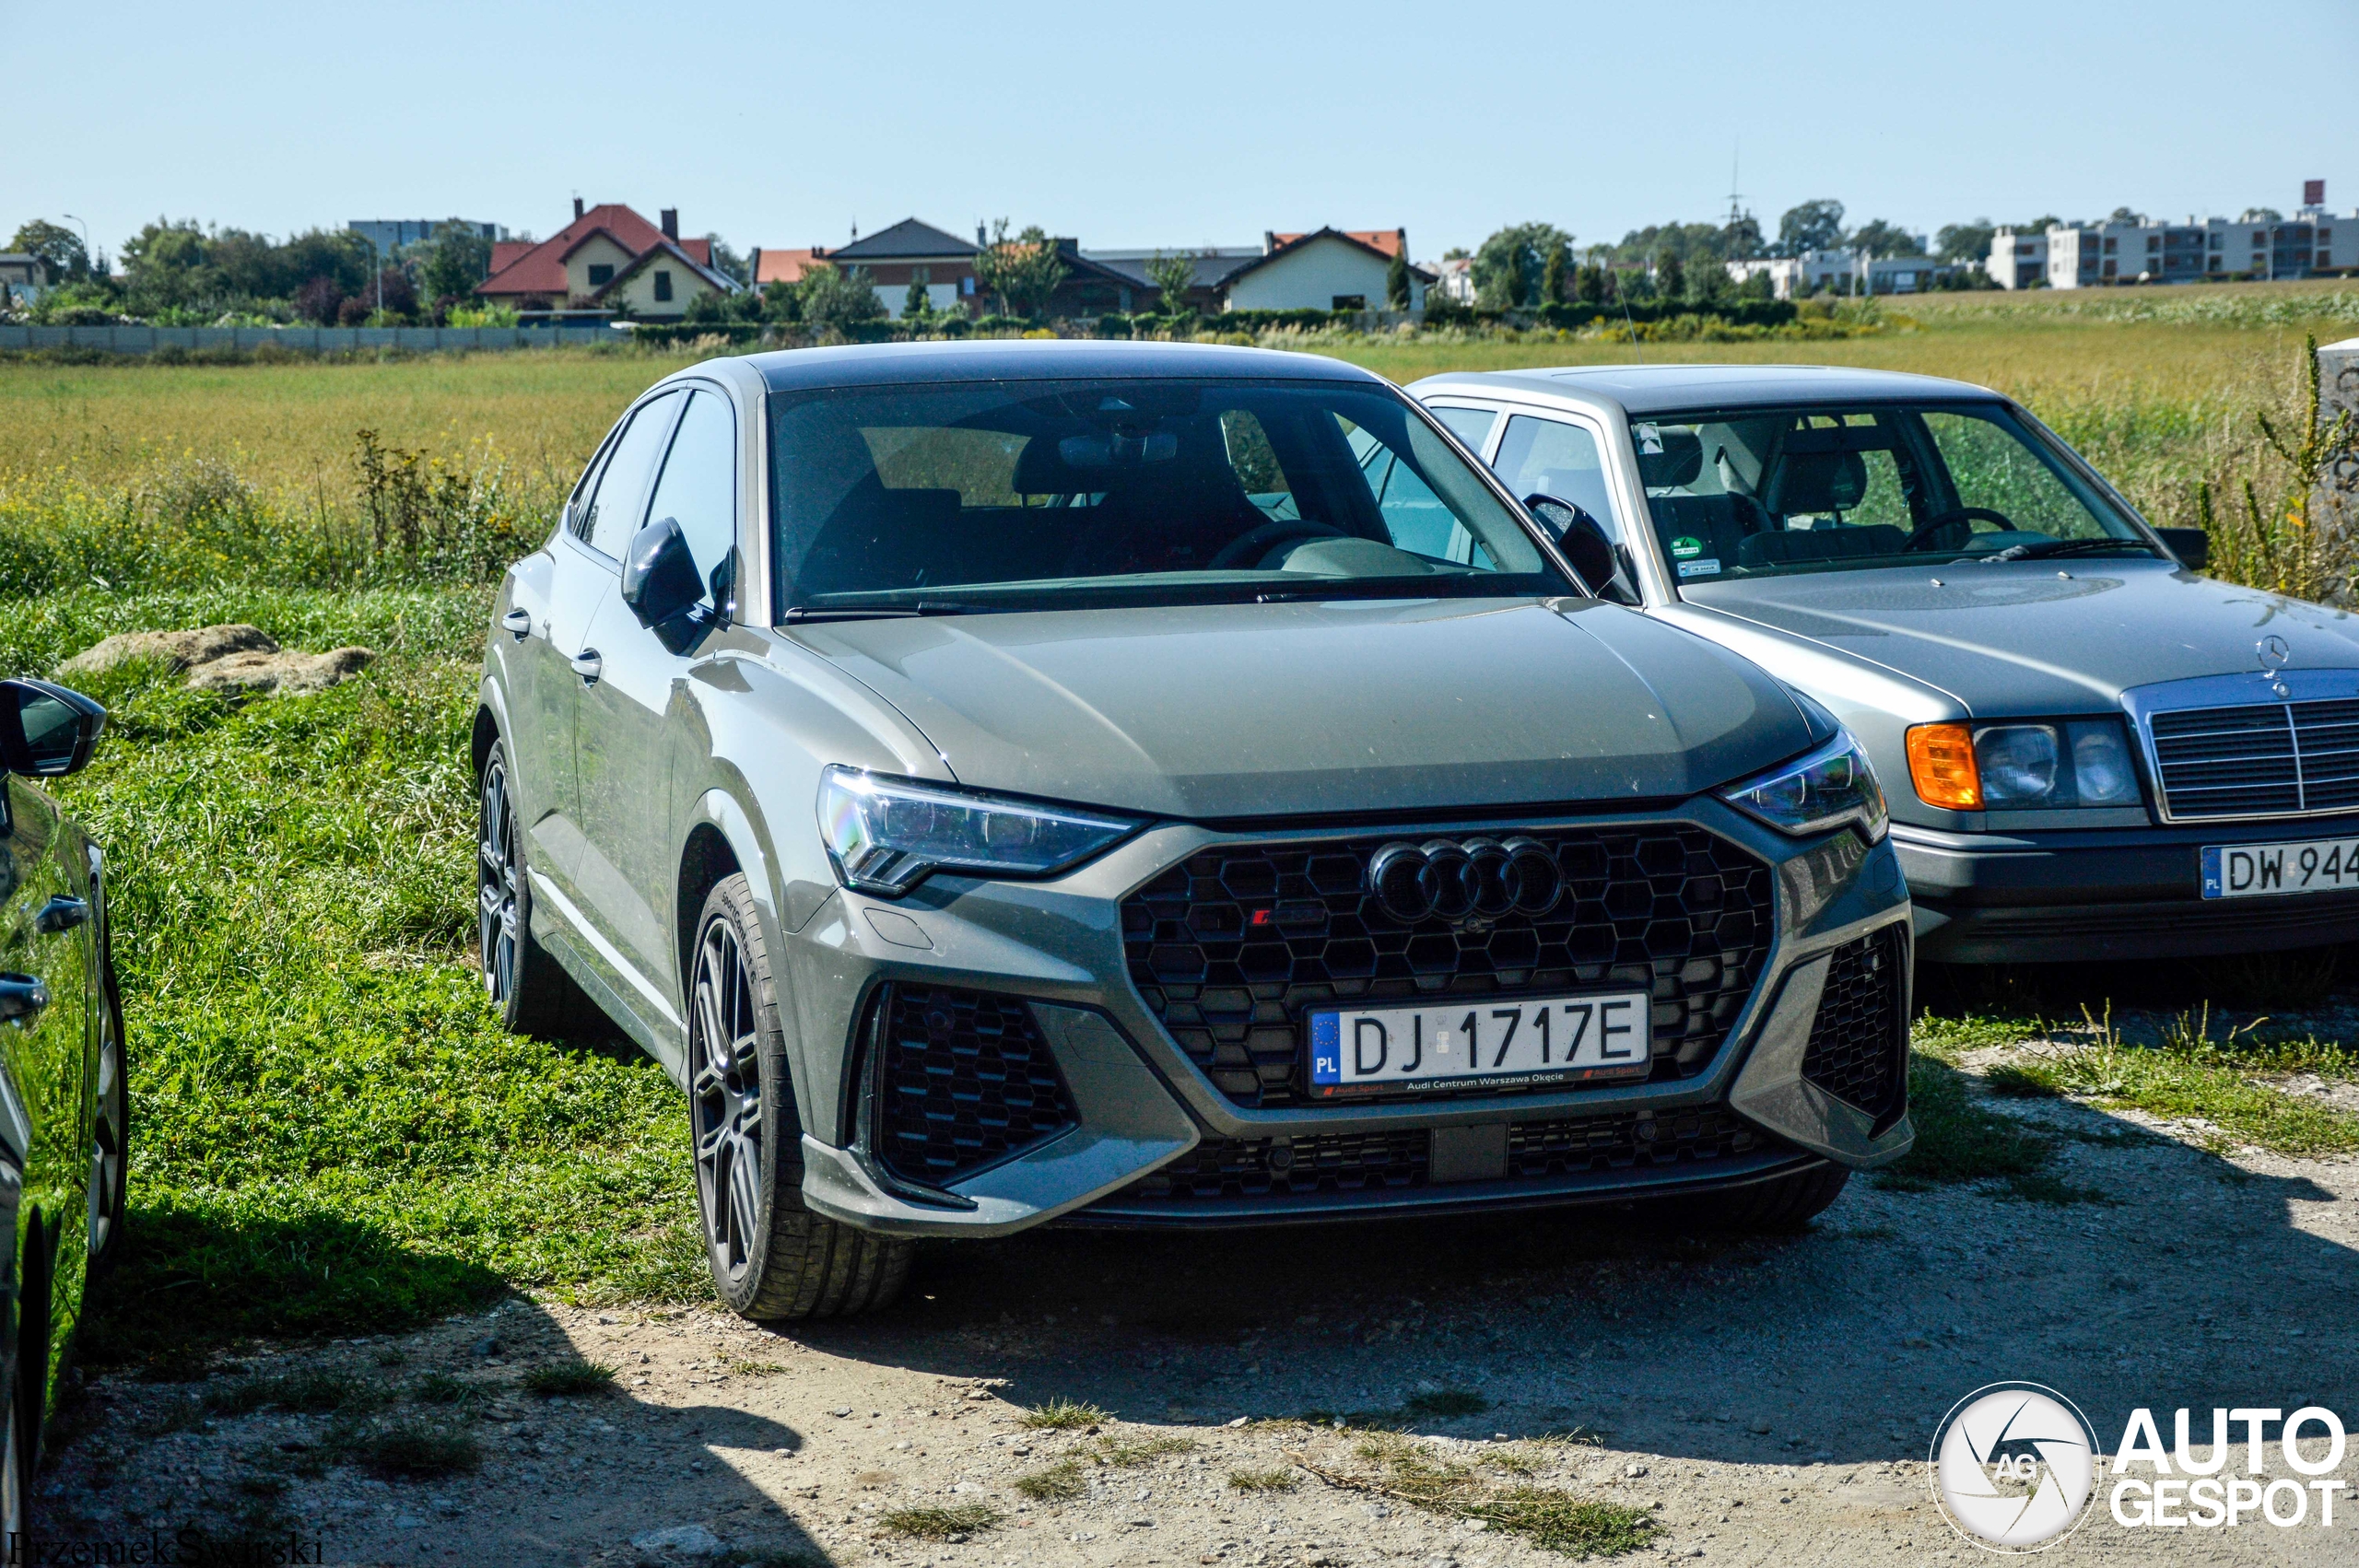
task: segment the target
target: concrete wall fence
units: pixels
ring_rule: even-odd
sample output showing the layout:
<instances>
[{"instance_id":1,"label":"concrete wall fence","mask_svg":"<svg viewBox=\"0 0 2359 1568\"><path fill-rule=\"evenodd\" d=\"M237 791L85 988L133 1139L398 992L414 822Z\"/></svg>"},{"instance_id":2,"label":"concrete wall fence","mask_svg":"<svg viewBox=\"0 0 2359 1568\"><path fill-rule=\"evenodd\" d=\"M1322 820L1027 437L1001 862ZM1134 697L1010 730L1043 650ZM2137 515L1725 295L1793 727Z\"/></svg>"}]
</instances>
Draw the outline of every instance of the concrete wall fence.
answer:
<instances>
[{"instance_id":1,"label":"concrete wall fence","mask_svg":"<svg viewBox=\"0 0 2359 1568\"><path fill-rule=\"evenodd\" d=\"M127 354L147 354L160 348L253 350L270 345L305 353L332 353L390 348L417 352L464 349L498 350L573 345L628 343L628 333L595 324L541 327L402 327L394 328L77 326L0 325L0 350L87 348Z\"/></svg>"}]
</instances>

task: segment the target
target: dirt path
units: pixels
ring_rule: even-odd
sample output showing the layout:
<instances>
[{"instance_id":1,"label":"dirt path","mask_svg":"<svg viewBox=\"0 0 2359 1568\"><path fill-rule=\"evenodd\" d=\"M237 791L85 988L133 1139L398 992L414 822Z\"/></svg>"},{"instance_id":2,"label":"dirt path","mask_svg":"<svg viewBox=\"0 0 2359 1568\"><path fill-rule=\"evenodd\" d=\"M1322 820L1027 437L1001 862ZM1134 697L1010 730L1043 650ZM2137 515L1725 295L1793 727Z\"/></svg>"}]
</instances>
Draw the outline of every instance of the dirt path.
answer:
<instances>
[{"instance_id":1,"label":"dirt path","mask_svg":"<svg viewBox=\"0 0 2359 1568\"><path fill-rule=\"evenodd\" d=\"M1808 1236L1771 1241L1652 1235L1642 1221L1594 1214L1197 1237L1049 1234L933 1254L904 1306L876 1320L768 1332L711 1313L580 1309L527 1302L409 1336L245 1354L245 1376L325 1370L410 1397L436 1372L480 1387L475 1404L393 1407L433 1419L467 1410L484 1457L475 1473L390 1482L337 1462L323 1444L336 1416L267 1410L138 1437L195 1389L93 1379L85 1430L48 1471L41 1501L52 1534L105 1539L237 1511L295 1521L331 1562L575 1564L741 1561L924 1564L1517 1564L1564 1560L1519 1538L1313 1478L1289 1453L1337 1473L1370 1474L1352 1434L1270 1418L1406 1407L1435 1457L1487 1480L1650 1509L1660 1528L1634 1559L1783 1565L1977 1561L1930 1504L1924 1455L1934 1423L1961 1395L1993 1379L2036 1379L2076 1399L2110 1448L2133 1406L2195 1407L2318 1404L2358 1413L2359 1164L2212 1155L2177 1141L2068 1144L2061 1174L2114 1201L2059 1208L1962 1190L1897 1194L1859 1180ZM2127 1531L2105 1516L2103 1500L2049 1562L2359 1562L2359 1496L2331 1528ZM517 1386L526 1370L579 1354L620 1369L615 1394L545 1400ZM909 1539L883 1528L887 1511L972 1504L1004 1515L959 1541ZM1097 1405L1119 1418L1095 1433L1027 1431L1021 1411L1057 1398ZM1014 1483L1069 1458L1085 1494L1066 1503L1027 1498ZM2101 1135L2130 1121L2054 1103L2019 1112ZM1230 1472L1292 1470L1293 1491L1238 1492Z\"/></svg>"}]
</instances>

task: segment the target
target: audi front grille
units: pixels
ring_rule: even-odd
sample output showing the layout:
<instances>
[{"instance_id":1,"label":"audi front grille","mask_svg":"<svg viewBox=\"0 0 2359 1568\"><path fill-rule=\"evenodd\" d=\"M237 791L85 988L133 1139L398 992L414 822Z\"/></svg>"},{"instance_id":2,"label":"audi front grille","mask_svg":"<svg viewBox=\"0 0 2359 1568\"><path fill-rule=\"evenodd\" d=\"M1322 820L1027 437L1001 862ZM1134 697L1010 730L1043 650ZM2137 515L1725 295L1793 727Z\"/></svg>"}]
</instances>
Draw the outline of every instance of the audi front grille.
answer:
<instances>
[{"instance_id":1,"label":"audi front grille","mask_svg":"<svg viewBox=\"0 0 2359 1568\"><path fill-rule=\"evenodd\" d=\"M1128 971L1147 1005L1230 1102L1251 1108L1305 1104L1300 1033L1307 1010L1329 1005L1400 1005L1430 998L1561 993L1625 986L1651 992L1654 1079L1691 1078L1711 1061L1761 974L1774 933L1772 872L1746 850L1691 825L1665 824L1642 827L1516 829L1444 837L1397 831L1306 844L1226 843L1201 850L1124 901L1121 916ZM1421 1100L1502 1090L1437 1083L1399 1093ZM1543 865L1561 886L1547 899Z\"/></svg>"}]
</instances>

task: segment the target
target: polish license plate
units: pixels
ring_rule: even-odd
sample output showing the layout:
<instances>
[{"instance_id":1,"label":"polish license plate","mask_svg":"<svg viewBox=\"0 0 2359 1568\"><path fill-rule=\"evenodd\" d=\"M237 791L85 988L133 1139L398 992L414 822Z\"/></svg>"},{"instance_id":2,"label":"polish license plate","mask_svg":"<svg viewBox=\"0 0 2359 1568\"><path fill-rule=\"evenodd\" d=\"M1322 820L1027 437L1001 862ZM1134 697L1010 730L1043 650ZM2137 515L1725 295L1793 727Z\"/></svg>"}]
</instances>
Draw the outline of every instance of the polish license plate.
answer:
<instances>
[{"instance_id":1,"label":"polish license plate","mask_svg":"<svg viewBox=\"0 0 2359 1568\"><path fill-rule=\"evenodd\" d=\"M1314 1012L1309 1014L1311 1090L1320 1095L1443 1082L1571 1082L1644 1079L1651 1069L1651 1003L1647 991L1635 991L1545 998L1466 1000L1417 1007Z\"/></svg>"},{"instance_id":2,"label":"polish license plate","mask_svg":"<svg viewBox=\"0 0 2359 1568\"><path fill-rule=\"evenodd\" d=\"M2206 899L2359 890L2359 838L2202 847L2201 851L2202 896Z\"/></svg>"}]
</instances>

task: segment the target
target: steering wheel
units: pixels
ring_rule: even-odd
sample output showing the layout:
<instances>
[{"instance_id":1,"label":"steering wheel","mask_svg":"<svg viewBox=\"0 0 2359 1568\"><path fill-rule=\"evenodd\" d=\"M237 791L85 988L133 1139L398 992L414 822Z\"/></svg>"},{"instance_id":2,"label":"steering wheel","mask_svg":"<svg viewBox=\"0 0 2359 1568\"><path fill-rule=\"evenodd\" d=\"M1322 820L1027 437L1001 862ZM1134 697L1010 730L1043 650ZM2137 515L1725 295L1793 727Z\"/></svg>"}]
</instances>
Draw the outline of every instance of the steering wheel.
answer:
<instances>
[{"instance_id":1,"label":"steering wheel","mask_svg":"<svg viewBox=\"0 0 2359 1568\"><path fill-rule=\"evenodd\" d=\"M1928 548L1934 535L1958 521L1978 520L1993 522L2001 530L2013 532L2015 526L2008 517L1990 509L1978 507L1963 507L1938 515L1912 531L1900 547L1902 553Z\"/></svg>"},{"instance_id":2,"label":"steering wheel","mask_svg":"<svg viewBox=\"0 0 2359 1568\"><path fill-rule=\"evenodd\" d=\"M1347 537L1343 530L1324 522L1304 519L1273 521L1252 529L1235 539L1216 552L1206 564L1206 569L1227 569L1257 566L1274 553L1278 545L1302 540Z\"/></svg>"}]
</instances>

